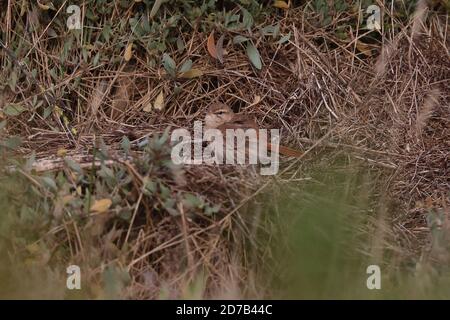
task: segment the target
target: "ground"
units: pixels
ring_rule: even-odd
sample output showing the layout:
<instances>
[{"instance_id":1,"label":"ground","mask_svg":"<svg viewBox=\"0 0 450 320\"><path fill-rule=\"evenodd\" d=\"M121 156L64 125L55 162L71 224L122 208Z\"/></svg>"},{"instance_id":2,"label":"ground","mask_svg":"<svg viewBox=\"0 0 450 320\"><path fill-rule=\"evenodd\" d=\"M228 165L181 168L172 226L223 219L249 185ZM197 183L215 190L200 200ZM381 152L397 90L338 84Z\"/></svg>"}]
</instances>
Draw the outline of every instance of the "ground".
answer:
<instances>
[{"instance_id":1,"label":"ground","mask_svg":"<svg viewBox=\"0 0 450 320\"><path fill-rule=\"evenodd\" d=\"M66 12L69 2L43 0L0 3L1 47L0 56L0 161L2 173L0 180L0 273L1 297L82 298L361 298L411 298L448 297L450 188L449 159L450 139L448 2L444 1L258 1L154 1L88 1L78 4L82 29L73 29L69 20L79 11ZM203 119L209 105L220 100L235 111L255 118L261 128L280 128L282 144L304 152L301 158L281 157L281 168L276 176L261 176L254 166L212 165L174 165L170 160L170 133L177 128L192 129L194 121ZM378 293L366 289L367 266L376 264L381 266L384 292ZM67 266L80 265L83 290L66 289ZM368 5L381 5L380 29L367 28Z\"/></svg>"}]
</instances>

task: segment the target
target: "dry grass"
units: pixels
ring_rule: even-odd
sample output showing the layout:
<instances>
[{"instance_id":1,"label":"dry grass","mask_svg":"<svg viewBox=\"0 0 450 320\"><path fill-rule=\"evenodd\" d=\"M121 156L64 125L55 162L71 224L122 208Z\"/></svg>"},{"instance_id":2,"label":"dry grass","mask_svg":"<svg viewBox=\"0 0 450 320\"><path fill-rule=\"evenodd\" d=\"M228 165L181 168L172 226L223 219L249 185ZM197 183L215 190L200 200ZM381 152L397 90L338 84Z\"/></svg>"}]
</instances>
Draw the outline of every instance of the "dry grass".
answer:
<instances>
[{"instance_id":1,"label":"dry grass","mask_svg":"<svg viewBox=\"0 0 450 320\"><path fill-rule=\"evenodd\" d=\"M237 32L217 27L216 34L224 35L225 61L221 65L207 54L206 41L210 28L194 22L189 32L179 31L187 47L181 51L171 46L167 49L178 65L189 58L204 75L194 79L172 79L159 64L152 65L151 60L159 57L136 45L132 59L128 62L123 59L127 34L104 46L94 45L91 54L103 53L98 65L73 63L77 50L62 64L60 56L66 34L54 41L43 24L23 36L15 32L18 6L9 2L2 5L1 25L8 45L20 38L30 50L21 50L18 58L26 61L26 71L36 70L36 79L43 91L16 67L18 79L15 91L6 86L0 93L0 110L10 103L19 103L29 110L16 117L2 116L9 121L3 135L19 135L24 142L19 150L20 155L35 151L38 165L49 159L50 164L37 171L59 170L71 175L58 153L77 160L90 170L93 151L103 143L108 146L112 166L122 167L134 180L126 201L133 213L130 223L119 223L112 217L85 217L82 223L67 215L53 231L52 245L70 247L70 254L62 255L67 262L76 262L88 270L92 297L102 296L97 287L106 266L116 264L132 276L122 296L133 298L176 297L261 297L268 294L252 273L251 266L255 258L247 256L245 244L255 242L249 219L255 212L254 197L274 184L297 181L320 157L331 158L343 155L364 161L370 170L379 170L385 176L381 200L388 206L385 218L396 241L391 245L400 247L405 257L420 255L430 236L426 218L429 210L444 211L448 219L450 175L449 171L450 129L449 83L450 77L448 16L421 10L416 19L403 24L389 7L384 8L388 21L399 29L379 33L349 28L346 39L339 39L327 28L314 25L317 16L302 6L270 15L260 25L279 22L281 34L293 34L287 44L280 44L256 32L244 33L258 48L264 65L261 71L253 69L243 49L231 43ZM252 168L192 166L184 167L182 176L141 170L135 162L125 160L119 144L124 135L131 141L133 158L139 159L143 153L136 145L146 138L162 134L167 128L192 127L194 120L202 119L209 104L217 100L227 103L235 110L255 116L262 127L281 128L282 143L308 152L301 160L284 159L280 174L273 178L261 178ZM154 204L157 198L143 195L144 177L156 175L169 186L172 196L187 193L205 197L209 203L221 205L220 213L210 217L185 209L182 202L177 202L175 217ZM165 97L164 109L147 112L143 109L154 101L162 90ZM3 50L0 55L3 79L12 75L10 59ZM355 13L336 15L331 27L362 17ZM39 13L35 7L24 19L32 26ZM103 229L92 239L85 234L100 223ZM65 69L56 79L49 72L53 67L63 65ZM371 53L362 54L359 49L362 41L370 44ZM50 117L44 118L43 108L52 107ZM43 104L37 110L33 105L34 97ZM116 6L113 16L123 15ZM133 17L131 7L124 16ZM51 99L56 100L57 109L53 108ZM164 8L164 13L170 15L170 8ZM94 255L102 258L92 263Z\"/></svg>"}]
</instances>

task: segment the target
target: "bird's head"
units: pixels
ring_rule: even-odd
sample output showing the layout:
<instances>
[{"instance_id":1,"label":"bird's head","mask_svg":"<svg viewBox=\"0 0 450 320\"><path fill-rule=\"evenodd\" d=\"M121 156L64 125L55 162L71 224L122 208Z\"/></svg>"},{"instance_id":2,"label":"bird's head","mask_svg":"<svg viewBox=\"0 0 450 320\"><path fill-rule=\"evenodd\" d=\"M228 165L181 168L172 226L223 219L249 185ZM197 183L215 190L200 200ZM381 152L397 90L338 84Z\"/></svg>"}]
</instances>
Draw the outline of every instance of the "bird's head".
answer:
<instances>
[{"instance_id":1,"label":"bird's head","mask_svg":"<svg viewBox=\"0 0 450 320\"><path fill-rule=\"evenodd\" d=\"M210 105L210 106L205 117L205 125L207 129L209 128L213 129L219 127L219 126L232 120L233 116L233 112L231 108L226 105L222 103L214 103Z\"/></svg>"}]
</instances>

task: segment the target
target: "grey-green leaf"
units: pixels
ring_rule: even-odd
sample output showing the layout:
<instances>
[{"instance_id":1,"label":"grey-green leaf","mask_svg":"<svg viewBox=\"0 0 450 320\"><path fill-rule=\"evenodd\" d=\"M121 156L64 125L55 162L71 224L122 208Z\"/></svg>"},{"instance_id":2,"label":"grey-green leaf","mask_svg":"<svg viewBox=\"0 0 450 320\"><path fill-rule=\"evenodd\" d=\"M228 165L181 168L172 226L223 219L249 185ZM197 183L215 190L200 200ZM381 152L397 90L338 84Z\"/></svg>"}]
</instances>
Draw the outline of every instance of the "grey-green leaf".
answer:
<instances>
[{"instance_id":1,"label":"grey-green leaf","mask_svg":"<svg viewBox=\"0 0 450 320\"><path fill-rule=\"evenodd\" d=\"M25 170L28 172L30 172L32 169L36 159L35 151L33 151L31 155L27 160L25 164Z\"/></svg>"},{"instance_id":2,"label":"grey-green leaf","mask_svg":"<svg viewBox=\"0 0 450 320\"><path fill-rule=\"evenodd\" d=\"M131 148L131 144L130 141L127 136L123 136L121 143L121 147L123 151L127 154L128 154Z\"/></svg>"},{"instance_id":3,"label":"grey-green leaf","mask_svg":"<svg viewBox=\"0 0 450 320\"><path fill-rule=\"evenodd\" d=\"M243 8L241 8L241 10L243 13L243 27L246 29L251 29L252 25L253 27L254 20L252 16L249 11Z\"/></svg>"},{"instance_id":4,"label":"grey-green leaf","mask_svg":"<svg viewBox=\"0 0 450 320\"><path fill-rule=\"evenodd\" d=\"M291 32L287 33L289 34L283 36L279 39L278 44L283 44L289 41L291 36Z\"/></svg>"},{"instance_id":5,"label":"grey-green leaf","mask_svg":"<svg viewBox=\"0 0 450 320\"><path fill-rule=\"evenodd\" d=\"M5 120L3 121L1 121L0 124L0 131L4 128L6 127L7 121Z\"/></svg>"},{"instance_id":6,"label":"grey-green leaf","mask_svg":"<svg viewBox=\"0 0 450 320\"><path fill-rule=\"evenodd\" d=\"M80 165L76 162L71 159L67 158L65 160L66 163L69 167L70 168L76 172L80 174L82 173L82 169Z\"/></svg>"},{"instance_id":7,"label":"grey-green leaf","mask_svg":"<svg viewBox=\"0 0 450 320\"><path fill-rule=\"evenodd\" d=\"M150 18L153 19L153 18L156 14L158 11L160 7L163 2L163 0L156 0L155 3L154 3L150 13Z\"/></svg>"},{"instance_id":8,"label":"grey-green leaf","mask_svg":"<svg viewBox=\"0 0 450 320\"><path fill-rule=\"evenodd\" d=\"M0 140L0 145L13 150L17 149L22 143L22 142L21 138L16 136L12 136L3 141Z\"/></svg>"},{"instance_id":9,"label":"grey-green leaf","mask_svg":"<svg viewBox=\"0 0 450 320\"><path fill-rule=\"evenodd\" d=\"M9 116L17 116L19 115L26 110L25 108L18 104L10 104L6 106L3 111L4 113L5 114Z\"/></svg>"},{"instance_id":10,"label":"grey-green leaf","mask_svg":"<svg viewBox=\"0 0 450 320\"><path fill-rule=\"evenodd\" d=\"M275 26L273 25L268 25L270 26L263 27L260 31L263 36L273 35L275 32Z\"/></svg>"},{"instance_id":11,"label":"grey-green leaf","mask_svg":"<svg viewBox=\"0 0 450 320\"><path fill-rule=\"evenodd\" d=\"M239 35L238 35L233 38L233 44L238 44L248 41L249 39L243 36Z\"/></svg>"},{"instance_id":12,"label":"grey-green leaf","mask_svg":"<svg viewBox=\"0 0 450 320\"><path fill-rule=\"evenodd\" d=\"M176 64L174 60L166 53L164 53L163 56L163 65L165 69L170 75L174 77L175 76Z\"/></svg>"},{"instance_id":13,"label":"grey-green leaf","mask_svg":"<svg viewBox=\"0 0 450 320\"><path fill-rule=\"evenodd\" d=\"M262 64L261 60L260 55L257 49L252 43L248 43L246 49L247 54L252 64L259 70L262 68Z\"/></svg>"},{"instance_id":14,"label":"grey-green leaf","mask_svg":"<svg viewBox=\"0 0 450 320\"><path fill-rule=\"evenodd\" d=\"M181 73L187 72L187 71L191 70L192 66L192 60L189 59L185 61L181 67L179 71Z\"/></svg>"},{"instance_id":15,"label":"grey-green leaf","mask_svg":"<svg viewBox=\"0 0 450 320\"><path fill-rule=\"evenodd\" d=\"M52 178L48 177L41 177L41 180L44 185L45 186L50 189L54 190L55 191L57 190L57 186L55 182Z\"/></svg>"}]
</instances>

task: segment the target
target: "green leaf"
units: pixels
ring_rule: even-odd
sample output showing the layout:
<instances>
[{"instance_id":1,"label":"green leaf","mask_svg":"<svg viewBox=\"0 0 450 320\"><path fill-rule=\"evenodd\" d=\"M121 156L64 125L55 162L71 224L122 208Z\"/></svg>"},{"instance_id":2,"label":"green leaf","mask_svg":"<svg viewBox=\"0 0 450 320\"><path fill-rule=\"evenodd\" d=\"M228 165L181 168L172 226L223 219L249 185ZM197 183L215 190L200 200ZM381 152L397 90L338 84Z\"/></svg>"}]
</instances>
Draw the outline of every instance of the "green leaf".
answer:
<instances>
[{"instance_id":1,"label":"green leaf","mask_svg":"<svg viewBox=\"0 0 450 320\"><path fill-rule=\"evenodd\" d=\"M101 168L97 173L99 176L105 179L110 179L108 180L115 181L116 179L116 177L113 170L102 164Z\"/></svg>"},{"instance_id":2,"label":"green leaf","mask_svg":"<svg viewBox=\"0 0 450 320\"><path fill-rule=\"evenodd\" d=\"M119 268L112 264L112 265L107 266L103 272L102 276L103 288L106 299L112 300L115 299L119 299L123 290L130 281L130 277L127 271Z\"/></svg>"},{"instance_id":3,"label":"green leaf","mask_svg":"<svg viewBox=\"0 0 450 320\"><path fill-rule=\"evenodd\" d=\"M57 191L57 186L55 182L52 178L48 177L41 177L41 180L45 187L49 188L47 189L53 189L51 190Z\"/></svg>"},{"instance_id":4,"label":"green leaf","mask_svg":"<svg viewBox=\"0 0 450 320\"><path fill-rule=\"evenodd\" d=\"M276 43L280 44L283 44L289 41L291 36L291 32L290 32L286 35L282 36L278 42Z\"/></svg>"},{"instance_id":5,"label":"green leaf","mask_svg":"<svg viewBox=\"0 0 450 320\"><path fill-rule=\"evenodd\" d=\"M187 208L197 208L203 205L203 201L196 196L190 193L189 193L184 196L183 203Z\"/></svg>"},{"instance_id":6,"label":"green leaf","mask_svg":"<svg viewBox=\"0 0 450 320\"><path fill-rule=\"evenodd\" d=\"M269 36L273 36L276 33L277 27L276 25L270 25L265 27L260 30L261 34L261 35L266 36L271 35Z\"/></svg>"},{"instance_id":7,"label":"green leaf","mask_svg":"<svg viewBox=\"0 0 450 320\"><path fill-rule=\"evenodd\" d=\"M181 214L174 208L175 206L175 200L173 199L167 199L163 204L164 209L172 216L178 216Z\"/></svg>"},{"instance_id":8,"label":"green leaf","mask_svg":"<svg viewBox=\"0 0 450 320\"><path fill-rule=\"evenodd\" d=\"M93 62L93 66L97 66L99 62L100 58L100 52L98 52L94 57Z\"/></svg>"},{"instance_id":9,"label":"green leaf","mask_svg":"<svg viewBox=\"0 0 450 320\"><path fill-rule=\"evenodd\" d=\"M246 29L251 29L252 25L253 27L254 20L252 16L249 11L243 8L241 8L241 10L243 13L243 27Z\"/></svg>"},{"instance_id":10,"label":"green leaf","mask_svg":"<svg viewBox=\"0 0 450 320\"><path fill-rule=\"evenodd\" d=\"M105 41L108 43L112 33L112 29L110 24L105 24L104 26L101 34Z\"/></svg>"},{"instance_id":11,"label":"green leaf","mask_svg":"<svg viewBox=\"0 0 450 320\"><path fill-rule=\"evenodd\" d=\"M260 55L256 47L251 43L249 43L246 48L246 52L252 64L259 70L262 68L262 64L261 60Z\"/></svg>"},{"instance_id":12,"label":"green leaf","mask_svg":"<svg viewBox=\"0 0 450 320\"><path fill-rule=\"evenodd\" d=\"M92 21L96 21L100 18L96 15L95 15L91 9L87 9L85 14L88 19Z\"/></svg>"},{"instance_id":13,"label":"green leaf","mask_svg":"<svg viewBox=\"0 0 450 320\"><path fill-rule=\"evenodd\" d=\"M177 49L177 50L181 52L185 49L185 45L184 42L181 37L178 37L176 41Z\"/></svg>"},{"instance_id":14,"label":"green leaf","mask_svg":"<svg viewBox=\"0 0 450 320\"><path fill-rule=\"evenodd\" d=\"M17 149L22 143L22 142L21 138L16 136L12 136L3 141L0 141L0 145L13 150Z\"/></svg>"},{"instance_id":15,"label":"green leaf","mask_svg":"<svg viewBox=\"0 0 450 320\"><path fill-rule=\"evenodd\" d=\"M165 186L161 181L159 184L161 198L164 199L168 199L170 197L171 193L169 188Z\"/></svg>"},{"instance_id":16,"label":"green leaf","mask_svg":"<svg viewBox=\"0 0 450 320\"><path fill-rule=\"evenodd\" d=\"M9 116L17 116L19 115L26 110L25 108L18 104L10 104L6 106L3 111L4 113L5 114Z\"/></svg>"},{"instance_id":17,"label":"green leaf","mask_svg":"<svg viewBox=\"0 0 450 320\"><path fill-rule=\"evenodd\" d=\"M146 34L147 32L147 34L151 32L151 29L148 17L145 14L142 18L142 22L141 23L143 31L145 31Z\"/></svg>"},{"instance_id":18,"label":"green leaf","mask_svg":"<svg viewBox=\"0 0 450 320\"><path fill-rule=\"evenodd\" d=\"M167 27L172 27L176 26L177 23L180 18L180 15L174 15L170 17L167 21Z\"/></svg>"},{"instance_id":19,"label":"green leaf","mask_svg":"<svg viewBox=\"0 0 450 320\"><path fill-rule=\"evenodd\" d=\"M31 155L27 160L25 164L25 170L28 172L30 172L32 169L36 159L35 152L34 150Z\"/></svg>"},{"instance_id":20,"label":"green leaf","mask_svg":"<svg viewBox=\"0 0 450 320\"><path fill-rule=\"evenodd\" d=\"M166 53L164 53L163 56L163 65L166 71L173 77L175 77L176 64L174 60Z\"/></svg>"},{"instance_id":21,"label":"green leaf","mask_svg":"<svg viewBox=\"0 0 450 320\"><path fill-rule=\"evenodd\" d=\"M45 119L49 116L50 116L53 110L53 108L51 107L46 107L44 110L43 114L43 118Z\"/></svg>"},{"instance_id":22,"label":"green leaf","mask_svg":"<svg viewBox=\"0 0 450 320\"><path fill-rule=\"evenodd\" d=\"M156 14L158 11L160 7L163 2L163 0L156 0L155 3L154 3L150 13L150 19L154 19L153 18Z\"/></svg>"},{"instance_id":23,"label":"green leaf","mask_svg":"<svg viewBox=\"0 0 450 320\"><path fill-rule=\"evenodd\" d=\"M5 120L3 121L1 121L0 124L0 131L5 128L5 127L7 123L7 121Z\"/></svg>"},{"instance_id":24,"label":"green leaf","mask_svg":"<svg viewBox=\"0 0 450 320\"><path fill-rule=\"evenodd\" d=\"M152 195L156 192L157 188L157 183L154 181L148 179L144 180L144 190L148 195Z\"/></svg>"},{"instance_id":25,"label":"green leaf","mask_svg":"<svg viewBox=\"0 0 450 320\"><path fill-rule=\"evenodd\" d=\"M131 146L130 140L129 140L127 136L123 136L121 143L121 147L123 151L127 154L129 154L129 153Z\"/></svg>"},{"instance_id":26,"label":"green leaf","mask_svg":"<svg viewBox=\"0 0 450 320\"><path fill-rule=\"evenodd\" d=\"M187 72L191 70L192 66L192 60L189 59L185 61L181 67L179 71L181 73Z\"/></svg>"},{"instance_id":27,"label":"green leaf","mask_svg":"<svg viewBox=\"0 0 450 320\"><path fill-rule=\"evenodd\" d=\"M18 79L18 75L16 71L15 70L11 72L9 80L9 85L12 91L16 90L15 89L16 84Z\"/></svg>"},{"instance_id":28,"label":"green leaf","mask_svg":"<svg viewBox=\"0 0 450 320\"><path fill-rule=\"evenodd\" d=\"M212 207L210 206L207 206L205 209L205 215L210 216L214 214L219 212L221 207L221 205L219 204Z\"/></svg>"},{"instance_id":29,"label":"green leaf","mask_svg":"<svg viewBox=\"0 0 450 320\"><path fill-rule=\"evenodd\" d=\"M243 36L239 35L238 35L233 38L233 44L238 44L248 41L249 39Z\"/></svg>"},{"instance_id":30,"label":"green leaf","mask_svg":"<svg viewBox=\"0 0 450 320\"><path fill-rule=\"evenodd\" d=\"M279 23L277 23L274 28L273 34L272 35L274 39L277 38L280 33L280 27Z\"/></svg>"},{"instance_id":31,"label":"green leaf","mask_svg":"<svg viewBox=\"0 0 450 320\"><path fill-rule=\"evenodd\" d=\"M67 158L66 157L65 161L69 168L76 172L80 174L82 173L82 169L80 165L76 162L71 159Z\"/></svg>"}]
</instances>

